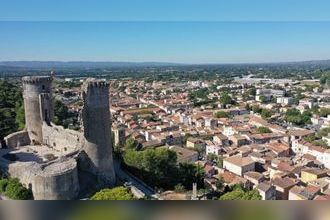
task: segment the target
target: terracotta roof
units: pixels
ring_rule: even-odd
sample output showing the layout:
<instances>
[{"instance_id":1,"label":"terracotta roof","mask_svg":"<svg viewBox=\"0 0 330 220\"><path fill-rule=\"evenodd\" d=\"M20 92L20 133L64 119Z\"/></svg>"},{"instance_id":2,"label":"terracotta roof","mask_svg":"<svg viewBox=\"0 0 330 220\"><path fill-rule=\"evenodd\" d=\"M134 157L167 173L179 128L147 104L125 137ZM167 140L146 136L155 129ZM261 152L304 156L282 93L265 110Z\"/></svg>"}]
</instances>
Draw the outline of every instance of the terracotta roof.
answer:
<instances>
[{"instance_id":1,"label":"terracotta roof","mask_svg":"<svg viewBox=\"0 0 330 220\"><path fill-rule=\"evenodd\" d=\"M289 164L289 163L281 161L278 165L278 170L283 171L292 172L294 169L294 167Z\"/></svg>"},{"instance_id":2,"label":"terracotta roof","mask_svg":"<svg viewBox=\"0 0 330 220\"><path fill-rule=\"evenodd\" d=\"M268 148L273 151L277 153L285 152L285 151L289 150L289 146L285 144L281 143L273 142L275 143L270 143L267 145L267 149Z\"/></svg>"},{"instance_id":3,"label":"terracotta roof","mask_svg":"<svg viewBox=\"0 0 330 220\"><path fill-rule=\"evenodd\" d=\"M218 175L221 176L223 178L224 182L229 184L230 185L238 184L247 182L248 181L244 178L240 177L235 174L228 171L226 171L223 173Z\"/></svg>"},{"instance_id":4,"label":"terracotta roof","mask_svg":"<svg viewBox=\"0 0 330 220\"><path fill-rule=\"evenodd\" d=\"M314 199L314 200L321 201L326 201L330 200L330 195L317 195Z\"/></svg>"},{"instance_id":5,"label":"terracotta roof","mask_svg":"<svg viewBox=\"0 0 330 220\"><path fill-rule=\"evenodd\" d=\"M315 168L310 168L302 170L302 172L311 173L309 174L320 175L325 174L328 172L325 170L323 170Z\"/></svg>"},{"instance_id":6,"label":"terracotta roof","mask_svg":"<svg viewBox=\"0 0 330 220\"><path fill-rule=\"evenodd\" d=\"M303 157L305 159L314 161L312 160L316 160L316 157L310 154L304 154Z\"/></svg>"},{"instance_id":7,"label":"terracotta roof","mask_svg":"<svg viewBox=\"0 0 330 220\"><path fill-rule=\"evenodd\" d=\"M285 189L285 188L289 188L294 186L295 184L296 186L297 181L294 180L294 179L287 177L283 178L276 178L272 180L274 181L272 181L275 186L278 186Z\"/></svg>"},{"instance_id":8,"label":"terracotta roof","mask_svg":"<svg viewBox=\"0 0 330 220\"><path fill-rule=\"evenodd\" d=\"M310 135L315 133L315 132L310 130L304 129L290 129L287 133L287 135L292 136L305 136Z\"/></svg>"},{"instance_id":9,"label":"terracotta roof","mask_svg":"<svg viewBox=\"0 0 330 220\"><path fill-rule=\"evenodd\" d=\"M221 140L228 140L228 137L224 135L221 133L214 135L217 137Z\"/></svg>"},{"instance_id":10,"label":"terracotta roof","mask_svg":"<svg viewBox=\"0 0 330 220\"><path fill-rule=\"evenodd\" d=\"M262 190L260 191L267 192L272 186L271 185L265 182L260 183L257 187L257 189Z\"/></svg>"},{"instance_id":11,"label":"terracotta roof","mask_svg":"<svg viewBox=\"0 0 330 220\"><path fill-rule=\"evenodd\" d=\"M257 180L259 180L263 179L263 175L261 173L250 171L252 172L246 172L244 175L245 179L247 177Z\"/></svg>"},{"instance_id":12,"label":"terracotta roof","mask_svg":"<svg viewBox=\"0 0 330 220\"><path fill-rule=\"evenodd\" d=\"M224 161L228 162L229 163L233 164L237 166L241 166L239 167L245 166L250 164L255 163L250 157L244 157L236 156L232 156L234 157L229 157L224 159Z\"/></svg>"}]
</instances>

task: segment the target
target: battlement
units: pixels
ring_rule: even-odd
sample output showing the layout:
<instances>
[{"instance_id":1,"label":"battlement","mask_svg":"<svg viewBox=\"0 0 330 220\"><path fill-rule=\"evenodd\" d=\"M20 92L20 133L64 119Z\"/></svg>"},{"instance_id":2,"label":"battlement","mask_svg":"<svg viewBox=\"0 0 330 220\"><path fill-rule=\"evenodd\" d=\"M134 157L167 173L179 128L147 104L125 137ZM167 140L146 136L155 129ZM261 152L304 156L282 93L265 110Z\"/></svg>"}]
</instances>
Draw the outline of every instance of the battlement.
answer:
<instances>
[{"instance_id":1,"label":"battlement","mask_svg":"<svg viewBox=\"0 0 330 220\"><path fill-rule=\"evenodd\" d=\"M27 77L23 77L22 80L23 84L35 84L44 83L51 82L53 80L52 77L48 76L25 76Z\"/></svg>"},{"instance_id":2,"label":"battlement","mask_svg":"<svg viewBox=\"0 0 330 220\"><path fill-rule=\"evenodd\" d=\"M41 93L40 96L40 98L45 99L51 99L51 95L48 93Z\"/></svg>"},{"instance_id":3,"label":"battlement","mask_svg":"<svg viewBox=\"0 0 330 220\"><path fill-rule=\"evenodd\" d=\"M93 79L89 79L84 83L83 88L83 90L86 92L91 89L97 88L96 89L100 88L105 89L109 89L110 84L107 82L99 80Z\"/></svg>"}]
</instances>

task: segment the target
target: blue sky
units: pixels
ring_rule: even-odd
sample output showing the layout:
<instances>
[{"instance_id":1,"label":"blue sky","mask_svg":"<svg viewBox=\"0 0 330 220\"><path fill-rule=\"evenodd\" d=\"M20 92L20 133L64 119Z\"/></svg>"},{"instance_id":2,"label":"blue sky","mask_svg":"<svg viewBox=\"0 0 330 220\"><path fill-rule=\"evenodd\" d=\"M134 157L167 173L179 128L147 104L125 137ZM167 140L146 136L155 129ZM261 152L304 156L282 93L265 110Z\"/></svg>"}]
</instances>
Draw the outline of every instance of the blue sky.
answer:
<instances>
[{"instance_id":1,"label":"blue sky","mask_svg":"<svg viewBox=\"0 0 330 220\"><path fill-rule=\"evenodd\" d=\"M0 0L0 20L26 20L79 21L139 21L196 21L311 21L330 20L330 15L329 11L330 5L330 0Z\"/></svg>"},{"instance_id":2,"label":"blue sky","mask_svg":"<svg viewBox=\"0 0 330 220\"><path fill-rule=\"evenodd\" d=\"M226 0L119 0L96 0L92 1L62 0L31 0L27 1L9 0L0 2L0 60L35 60L94 61L156 61L190 63L226 63L291 61L325 59L330 59L330 1L326 0Z\"/></svg>"}]
</instances>

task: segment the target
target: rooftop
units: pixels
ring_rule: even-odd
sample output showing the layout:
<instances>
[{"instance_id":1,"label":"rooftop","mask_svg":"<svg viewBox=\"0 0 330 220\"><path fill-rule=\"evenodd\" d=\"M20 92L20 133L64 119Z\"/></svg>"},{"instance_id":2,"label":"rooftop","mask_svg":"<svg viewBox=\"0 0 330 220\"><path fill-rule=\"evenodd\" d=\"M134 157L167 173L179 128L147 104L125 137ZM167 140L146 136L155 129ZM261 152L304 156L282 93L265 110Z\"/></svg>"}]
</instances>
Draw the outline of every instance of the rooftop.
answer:
<instances>
[{"instance_id":1,"label":"rooftop","mask_svg":"<svg viewBox=\"0 0 330 220\"><path fill-rule=\"evenodd\" d=\"M224 159L224 161L228 162L229 163L233 164L237 166L241 166L240 167L249 165L255 163L250 157L244 157L236 156L232 156L234 157L229 157Z\"/></svg>"}]
</instances>

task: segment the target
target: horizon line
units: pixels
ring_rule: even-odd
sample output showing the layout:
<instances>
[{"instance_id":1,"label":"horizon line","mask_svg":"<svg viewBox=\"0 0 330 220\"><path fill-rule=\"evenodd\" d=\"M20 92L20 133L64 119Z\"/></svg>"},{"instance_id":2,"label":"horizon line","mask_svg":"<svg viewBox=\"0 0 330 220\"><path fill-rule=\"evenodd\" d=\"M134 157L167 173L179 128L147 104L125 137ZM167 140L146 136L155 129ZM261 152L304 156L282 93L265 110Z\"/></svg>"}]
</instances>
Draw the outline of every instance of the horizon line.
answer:
<instances>
[{"instance_id":1,"label":"horizon line","mask_svg":"<svg viewBox=\"0 0 330 220\"><path fill-rule=\"evenodd\" d=\"M286 60L280 61L266 61L256 62L250 61L252 62L223 62L225 63L219 62L201 63L195 62L191 63L187 62L163 61L108 61L110 60L104 61L100 60L96 61L86 60L0 60L0 65L1 63L28 62L36 62L45 63L49 62L68 63L80 63L78 62L85 63L83 62L88 63L86 62L93 63L121 63L142 64L161 64L182 65L218 65L239 64L277 64L294 63L315 62L330 61L330 57L325 59L313 59L299 60L295 60L289 61L291 60L284 61Z\"/></svg>"}]
</instances>

